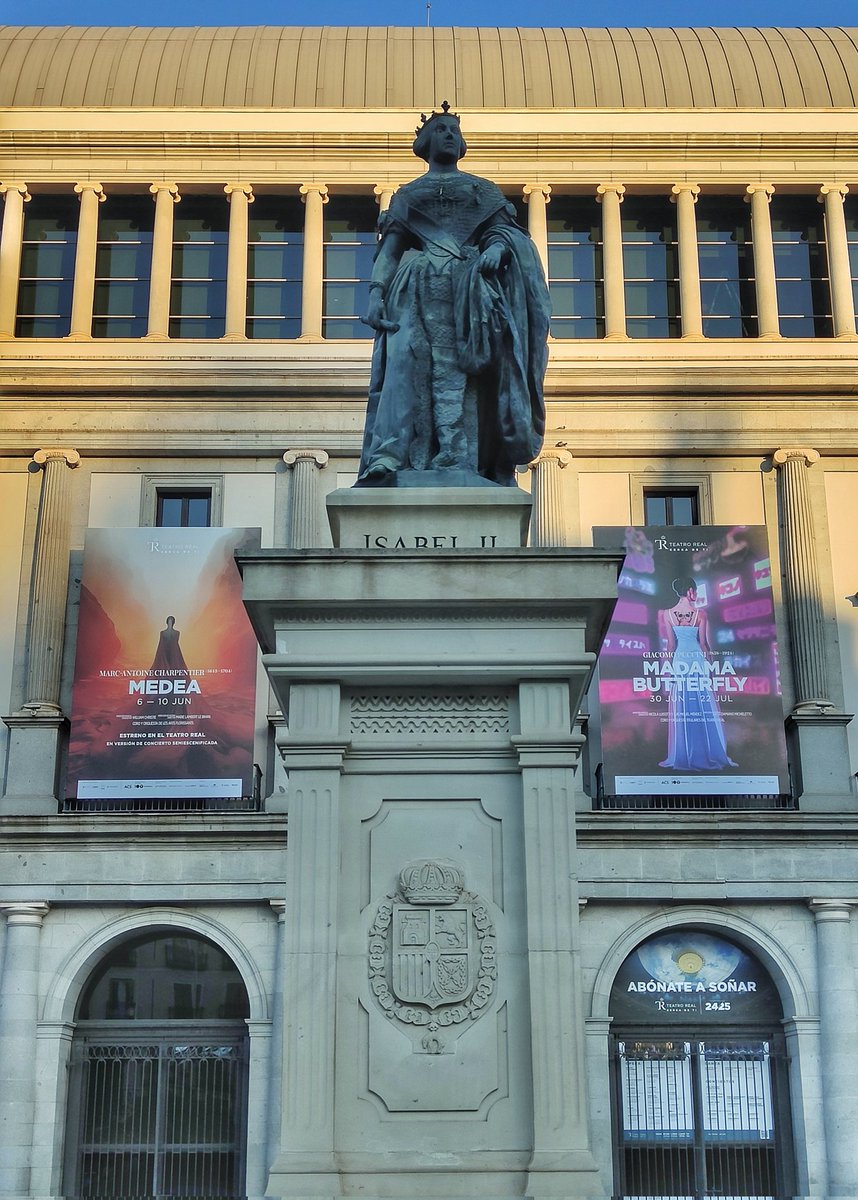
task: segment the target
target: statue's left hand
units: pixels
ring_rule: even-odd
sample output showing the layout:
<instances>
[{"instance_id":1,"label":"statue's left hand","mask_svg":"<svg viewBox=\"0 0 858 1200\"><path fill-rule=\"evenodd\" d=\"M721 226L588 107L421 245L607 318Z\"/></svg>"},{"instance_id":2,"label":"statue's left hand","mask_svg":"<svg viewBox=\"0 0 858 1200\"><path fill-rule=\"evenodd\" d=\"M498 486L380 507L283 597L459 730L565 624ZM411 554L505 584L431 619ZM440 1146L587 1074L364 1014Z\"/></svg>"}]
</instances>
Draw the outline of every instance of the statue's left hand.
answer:
<instances>
[{"instance_id":1,"label":"statue's left hand","mask_svg":"<svg viewBox=\"0 0 858 1200\"><path fill-rule=\"evenodd\" d=\"M508 257L508 252L505 246L496 242L490 244L482 253L478 261L478 269L483 276L495 276Z\"/></svg>"}]
</instances>

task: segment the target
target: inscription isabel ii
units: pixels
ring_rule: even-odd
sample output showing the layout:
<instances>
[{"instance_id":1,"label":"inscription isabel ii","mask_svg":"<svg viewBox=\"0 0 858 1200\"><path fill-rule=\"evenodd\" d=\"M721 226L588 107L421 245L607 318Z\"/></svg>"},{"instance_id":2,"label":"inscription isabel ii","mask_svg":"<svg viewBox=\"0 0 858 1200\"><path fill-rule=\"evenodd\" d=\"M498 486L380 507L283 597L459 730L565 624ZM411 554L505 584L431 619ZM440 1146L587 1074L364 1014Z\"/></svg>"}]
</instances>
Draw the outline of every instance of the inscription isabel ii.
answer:
<instances>
[{"instance_id":1,"label":"inscription isabel ii","mask_svg":"<svg viewBox=\"0 0 858 1200\"><path fill-rule=\"evenodd\" d=\"M404 867L399 876L399 888L380 904L369 932L369 979L372 992L387 1017L408 1026L425 1027L426 1035L414 1049L429 1053L443 1053L447 1045L442 1031L461 1032L458 1028L479 1018L494 995L497 973L495 932L485 901L464 889L464 873L455 865L434 860L417 860Z\"/></svg>"}]
</instances>

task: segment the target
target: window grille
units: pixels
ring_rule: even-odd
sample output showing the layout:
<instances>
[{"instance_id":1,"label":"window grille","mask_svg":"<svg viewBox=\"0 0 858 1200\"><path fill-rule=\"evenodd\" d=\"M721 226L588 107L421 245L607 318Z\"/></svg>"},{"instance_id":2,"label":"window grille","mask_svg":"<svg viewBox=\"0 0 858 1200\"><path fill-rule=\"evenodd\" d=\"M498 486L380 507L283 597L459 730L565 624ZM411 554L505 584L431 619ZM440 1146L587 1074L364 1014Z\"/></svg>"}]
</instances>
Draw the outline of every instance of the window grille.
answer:
<instances>
[{"instance_id":1,"label":"window grille","mask_svg":"<svg viewBox=\"0 0 858 1200\"><path fill-rule=\"evenodd\" d=\"M617 1200L702 1200L710 1196L731 1197L735 1200L788 1200L778 1105L779 1071L785 1061L769 1039L723 1038L700 1040L687 1034L668 1039L650 1037L618 1039L615 1044Z\"/></svg>"}]
</instances>

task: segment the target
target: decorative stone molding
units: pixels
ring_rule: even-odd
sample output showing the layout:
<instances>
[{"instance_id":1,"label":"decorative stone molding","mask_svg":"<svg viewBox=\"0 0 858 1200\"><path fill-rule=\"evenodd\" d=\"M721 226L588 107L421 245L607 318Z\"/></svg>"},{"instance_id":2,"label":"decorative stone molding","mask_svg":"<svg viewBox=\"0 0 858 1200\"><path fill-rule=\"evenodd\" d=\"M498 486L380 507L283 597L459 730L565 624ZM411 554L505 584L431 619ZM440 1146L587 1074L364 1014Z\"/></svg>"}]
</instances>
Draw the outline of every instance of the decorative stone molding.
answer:
<instances>
[{"instance_id":1,"label":"decorative stone molding","mask_svg":"<svg viewBox=\"0 0 858 1200\"><path fill-rule=\"evenodd\" d=\"M29 202L32 198L28 190L28 184L18 181L8 181L0 183L0 193L7 201L10 193L16 193L20 195L23 203Z\"/></svg>"},{"instance_id":2,"label":"decorative stone molding","mask_svg":"<svg viewBox=\"0 0 858 1200\"><path fill-rule=\"evenodd\" d=\"M0 902L0 912L5 915L7 925L24 925L41 927L44 918L50 910L50 904L44 900L36 902Z\"/></svg>"},{"instance_id":3,"label":"decorative stone molding","mask_svg":"<svg viewBox=\"0 0 858 1200\"><path fill-rule=\"evenodd\" d=\"M385 183L374 186L373 192L376 197L380 212L386 212L391 202L393 196L401 185L397 183Z\"/></svg>"},{"instance_id":4,"label":"decorative stone molding","mask_svg":"<svg viewBox=\"0 0 858 1200\"><path fill-rule=\"evenodd\" d=\"M447 1032L457 1035L483 1015L495 994L497 979L497 951L495 929L485 902L477 895L464 889L464 872L456 864L427 859L410 862L400 872L398 888L379 905L369 931L369 982L377 1003L388 1018L425 1035L412 1039L414 1053L441 1054L449 1051Z\"/></svg>"},{"instance_id":5,"label":"decorative stone molding","mask_svg":"<svg viewBox=\"0 0 858 1200\"><path fill-rule=\"evenodd\" d=\"M357 695L351 701L351 735L379 736L409 734L432 735L450 734L463 736L478 733L505 733L510 730L508 694L498 690L485 690L471 694L455 693L437 694L392 692Z\"/></svg>"}]
</instances>

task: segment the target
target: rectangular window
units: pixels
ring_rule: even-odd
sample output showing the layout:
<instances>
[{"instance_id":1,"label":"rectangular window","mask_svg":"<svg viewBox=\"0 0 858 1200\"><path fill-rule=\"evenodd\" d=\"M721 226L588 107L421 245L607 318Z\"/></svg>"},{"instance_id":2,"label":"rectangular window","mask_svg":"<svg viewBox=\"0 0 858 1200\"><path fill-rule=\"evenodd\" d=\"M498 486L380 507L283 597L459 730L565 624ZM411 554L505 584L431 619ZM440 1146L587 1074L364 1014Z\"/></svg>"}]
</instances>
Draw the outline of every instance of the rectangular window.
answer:
<instances>
[{"instance_id":1,"label":"rectangular window","mask_svg":"<svg viewBox=\"0 0 858 1200\"><path fill-rule=\"evenodd\" d=\"M697 489L644 489L644 525L686 526L699 524L699 498Z\"/></svg>"},{"instance_id":2,"label":"rectangular window","mask_svg":"<svg viewBox=\"0 0 858 1200\"><path fill-rule=\"evenodd\" d=\"M156 526L178 528L202 528L211 526L212 495L210 490L162 490L157 491Z\"/></svg>"},{"instance_id":3,"label":"rectangular window","mask_svg":"<svg viewBox=\"0 0 858 1200\"><path fill-rule=\"evenodd\" d=\"M259 195L249 210L247 337L253 339L295 339L301 334L301 301L303 262L303 241L304 207L299 198L279 195Z\"/></svg>"},{"instance_id":4,"label":"rectangular window","mask_svg":"<svg viewBox=\"0 0 858 1200\"><path fill-rule=\"evenodd\" d=\"M16 336L54 338L67 336L69 332L78 223L80 206L77 197L73 195L36 195L24 208L23 240L17 308Z\"/></svg>"},{"instance_id":5,"label":"rectangular window","mask_svg":"<svg viewBox=\"0 0 858 1200\"><path fill-rule=\"evenodd\" d=\"M123 338L142 337L147 333L154 211L155 207L151 195L139 196L116 195L108 197L100 207L99 218L92 333L93 337Z\"/></svg>"},{"instance_id":6,"label":"rectangular window","mask_svg":"<svg viewBox=\"0 0 858 1200\"><path fill-rule=\"evenodd\" d=\"M226 276L229 207L226 197L185 195L176 209L174 219L170 332L171 338L218 338L223 336L225 326Z\"/></svg>"},{"instance_id":7,"label":"rectangular window","mask_svg":"<svg viewBox=\"0 0 858 1200\"><path fill-rule=\"evenodd\" d=\"M756 337L758 333L750 206L739 196L715 196L700 196L696 208L699 263L704 336L712 338Z\"/></svg>"},{"instance_id":8,"label":"rectangular window","mask_svg":"<svg viewBox=\"0 0 858 1200\"><path fill-rule=\"evenodd\" d=\"M595 197L554 196L547 210L549 287L552 305L551 333L555 338L572 339L603 337L605 332L604 313L604 277L600 211Z\"/></svg>"},{"instance_id":9,"label":"rectangular window","mask_svg":"<svg viewBox=\"0 0 858 1200\"><path fill-rule=\"evenodd\" d=\"M667 197L655 196L626 196L621 208L627 335L632 338L658 338L677 337L681 335L680 321L676 210Z\"/></svg>"},{"instance_id":10,"label":"rectangular window","mask_svg":"<svg viewBox=\"0 0 858 1200\"><path fill-rule=\"evenodd\" d=\"M367 312L369 299L369 284L376 244L376 229L378 208L373 197L349 196L333 196L324 208L323 337L331 339L365 339L373 337L373 331L359 319Z\"/></svg>"},{"instance_id":11,"label":"rectangular window","mask_svg":"<svg viewBox=\"0 0 858 1200\"><path fill-rule=\"evenodd\" d=\"M783 337L832 337L833 330L825 237L823 208L814 196L776 195L771 200L771 217L780 330Z\"/></svg>"}]
</instances>

